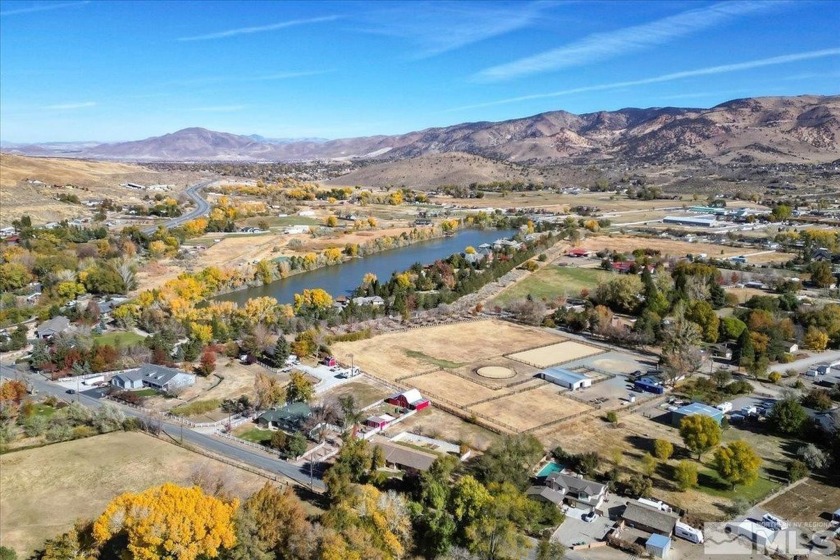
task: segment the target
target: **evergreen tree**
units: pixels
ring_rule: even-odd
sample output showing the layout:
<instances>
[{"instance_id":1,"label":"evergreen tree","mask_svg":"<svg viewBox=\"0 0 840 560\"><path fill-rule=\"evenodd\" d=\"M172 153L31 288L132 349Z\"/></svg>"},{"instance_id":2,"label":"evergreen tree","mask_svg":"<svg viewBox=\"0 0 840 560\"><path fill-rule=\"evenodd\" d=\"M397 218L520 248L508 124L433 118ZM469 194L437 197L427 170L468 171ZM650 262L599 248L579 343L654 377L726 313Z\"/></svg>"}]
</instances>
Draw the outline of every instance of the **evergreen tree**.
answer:
<instances>
[{"instance_id":1,"label":"evergreen tree","mask_svg":"<svg viewBox=\"0 0 840 560\"><path fill-rule=\"evenodd\" d=\"M736 345L733 354L733 361L742 366L746 366L753 363L755 360L755 351L749 329L744 329L737 339Z\"/></svg>"}]
</instances>

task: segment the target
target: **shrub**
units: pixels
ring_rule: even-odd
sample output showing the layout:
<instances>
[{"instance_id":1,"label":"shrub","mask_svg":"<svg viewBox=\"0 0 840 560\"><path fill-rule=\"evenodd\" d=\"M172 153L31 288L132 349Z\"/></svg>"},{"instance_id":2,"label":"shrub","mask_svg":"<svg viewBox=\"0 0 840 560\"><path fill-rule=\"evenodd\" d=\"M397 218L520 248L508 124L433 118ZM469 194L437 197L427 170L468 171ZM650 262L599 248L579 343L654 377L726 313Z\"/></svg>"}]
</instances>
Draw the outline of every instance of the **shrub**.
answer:
<instances>
[{"instance_id":1,"label":"shrub","mask_svg":"<svg viewBox=\"0 0 840 560\"><path fill-rule=\"evenodd\" d=\"M788 465L788 474L789 482L794 482L808 476L809 473L807 465L803 462L799 460L792 460Z\"/></svg>"},{"instance_id":2,"label":"shrub","mask_svg":"<svg viewBox=\"0 0 840 560\"><path fill-rule=\"evenodd\" d=\"M538 260L539 262L543 262L547 261L547 255L544 253L543 253L538 256Z\"/></svg>"},{"instance_id":3,"label":"shrub","mask_svg":"<svg viewBox=\"0 0 840 560\"><path fill-rule=\"evenodd\" d=\"M768 377L769 381L774 384L778 383L782 376L780 373L776 372L771 372Z\"/></svg>"},{"instance_id":4,"label":"shrub","mask_svg":"<svg viewBox=\"0 0 840 560\"><path fill-rule=\"evenodd\" d=\"M606 420L611 423L616 425L618 421L618 417L615 411L608 411L606 415Z\"/></svg>"}]
</instances>

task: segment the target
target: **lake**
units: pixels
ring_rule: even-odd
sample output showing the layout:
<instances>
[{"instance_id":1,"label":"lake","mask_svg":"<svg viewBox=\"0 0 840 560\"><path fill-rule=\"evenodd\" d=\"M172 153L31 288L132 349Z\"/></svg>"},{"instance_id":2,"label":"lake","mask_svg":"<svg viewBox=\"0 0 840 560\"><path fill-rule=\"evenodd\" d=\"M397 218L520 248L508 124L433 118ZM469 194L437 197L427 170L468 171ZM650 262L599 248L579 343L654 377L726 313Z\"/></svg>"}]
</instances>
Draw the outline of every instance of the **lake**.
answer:
<instances>
[{"instance_id":1,"label":"lake","mask_svg":"<svg viewBox=\"0 0 840 560\"><path fill-rule=\"evenodd\" d=\"M476 247L484 243L491 243L500 238L513 236L517 230L506 230L488 229L482 230L468 229L456 232L453 236L415 243L408 246L376 253L363 258L355 258L341 264L321 268L311 271L298 274L264 285L245 289L218 296L214 299L242 303L252 298L266 296L273 297L281 303L293 303L295 294L307 289L322 288L333 296L347 295L360 285L366 273L373 273L382 281L389 279L393 272L406 270L415 263L429 264L458 252L463 252L467 246Z\"/></svg>"}]
</instances>

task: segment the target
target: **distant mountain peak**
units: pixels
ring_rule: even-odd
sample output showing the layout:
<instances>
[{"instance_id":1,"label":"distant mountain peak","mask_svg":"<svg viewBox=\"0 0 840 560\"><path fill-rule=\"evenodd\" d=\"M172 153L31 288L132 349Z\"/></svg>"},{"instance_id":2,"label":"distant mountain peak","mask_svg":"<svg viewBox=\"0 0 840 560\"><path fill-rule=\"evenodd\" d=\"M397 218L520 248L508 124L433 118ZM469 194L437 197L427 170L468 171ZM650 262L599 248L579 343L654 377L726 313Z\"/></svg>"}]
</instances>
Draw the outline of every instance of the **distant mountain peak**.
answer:
<instances>
[{"instance_id":1,"label":"distant mountain peak","mask_svg":"<svg viewBox=\"0 0 840 560\"><path fill-rule=\"evenodd\" d=\"M434 128L399 135L327 140L316 138L274 139L255 134L247 136L190 127L160 136L137 141L83 146L67 143L51 147L47 144L11 147L9 151L37 155L68 155L74 157L143 161L288 161L359 158L385 160L399 160L431 154L464 153L500 160L538 165L567 160L579 161L612 159L658 163L703 159L723 163L731 161L773 161L812 162L833 161L840 150L840 96L803 96L735 99L708 109L667 107L627 108L614 111L600 111L578 115L561 110L500 122L474 122ZM771 145L773 150L759 149Z\"/></svg>"}]
</instances>

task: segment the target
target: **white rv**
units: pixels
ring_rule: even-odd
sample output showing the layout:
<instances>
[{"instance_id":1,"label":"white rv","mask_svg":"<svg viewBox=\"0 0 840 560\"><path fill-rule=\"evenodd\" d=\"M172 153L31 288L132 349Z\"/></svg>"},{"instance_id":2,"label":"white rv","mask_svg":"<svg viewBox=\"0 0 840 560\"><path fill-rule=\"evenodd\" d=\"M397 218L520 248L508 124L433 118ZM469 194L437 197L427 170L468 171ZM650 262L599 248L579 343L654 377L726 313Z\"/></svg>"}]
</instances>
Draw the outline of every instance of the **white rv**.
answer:
<instances>
[{"instance_id":1,"label":"white rv","mask_svg":"<svg viewBox=\"0 0 840 560\"><path fill-rule=\"evenodd\" d=\"M731 402L723 402L714 407L716 408L725 414L731 412L733 408L733 406Z\"/></svg>"},{"instance_id":2,"label":"white rv","mask_svg":"<svg viewBox=\"0 0 840 560\"><path fill-rule=\"evenodd\" d=\"M704 543L704 539L702 531L691 526L678 521L676 522L674 534L678 537L682 538L696 544L700 544Z\"/></svg>"}]
</instances>

